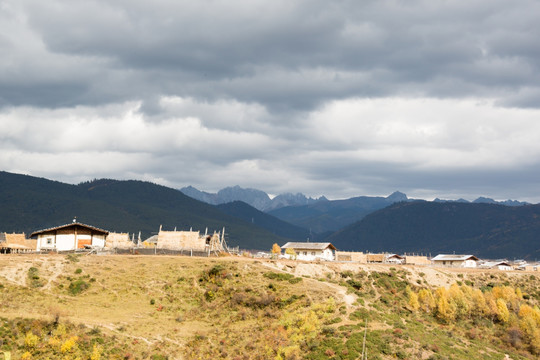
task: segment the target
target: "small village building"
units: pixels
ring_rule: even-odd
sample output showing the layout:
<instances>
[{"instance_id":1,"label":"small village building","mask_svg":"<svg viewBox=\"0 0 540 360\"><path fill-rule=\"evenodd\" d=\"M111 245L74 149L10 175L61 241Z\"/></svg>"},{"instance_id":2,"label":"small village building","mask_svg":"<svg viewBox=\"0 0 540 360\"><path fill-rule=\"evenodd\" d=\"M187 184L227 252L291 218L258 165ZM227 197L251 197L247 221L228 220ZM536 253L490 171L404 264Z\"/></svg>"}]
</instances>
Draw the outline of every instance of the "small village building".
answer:
<instances>
[{"instance_id":1,"label":"small village building","mask_svg":"<svg viewBox=\"0 0 540 360\"><path fill-rule=\"evenodd\" d=\"M395 264L403 264L405 259L404 257L397 254L387 254L385 260L386 263Z\"/></svg>"},{"instance_id":2,"label":"small village building","mask_svg":"<svg viewBox=\"0 0 540 360\"><path fill-rule=\"evenodd\" d=\"M215 252L220 252L228 250L224 238L224 233L225 229L223 229L223 233L217 232L210 234L206 231L203 235L198 231L188 230L190 231L165 231L160 228L158 234L150 237L142 243L143 248L151 248L175 251L181 251L204 252L208 253Z\"/></svg>"},{"instance_id":3,"label":"small village building","mask_svg":"<svg viewBox=\"0 0 540 360\"><path fill-rule=\"evenodd\" d=\"M287 250L285 253L285 258L292 259L304 260L308 261L319 260L334 261L336 248L330 243L322 243L300 242L289 242L282 246L281 245L281 249L292 249L296 255L287 254Z\"/></svg>"},{"instance_id":4,"label":"small village building","mask_svg":"<svg viewBox=\"0 0 540 360\"><path fill-rule=\"evenodd\" d=\"M129 237L129 233L121 233L111 232L106 236L105 249L129 249L134 248L135 244Z\"/></svg>"},{"instance_id":5,"label":"small village building","mask_svg":"<svg viewBox=\"0 0 540 360\"><path fill-rule=\"evenodd\" d=\"M505 261L486 261L478 266L479 268L490 269L496 269L506 271L514 270L512 266L509 262Z\"/></svg>"},{"instance_id":6,"label":"small village building","mask_svg":"<svg viewBox=\"0 0 540 360\"><path fill-rule=\"evenodd\" d=\"M87 248L104 248L106 239L109 232L105 230L89 225L83 224L75 221L72 223L37 231L31 234L31 238L37 238L37 251L70 251Z\"/></svg>"},{"instance_id":7,"label":"small village building","mask_svg":"<svg viewBox=\"0 0 540 360\"><path fill-rule=\"evenodd\" d=\"M36 240L31 239L27 239L25 233L10 233L0 232L0 253L18 253L36 251Z\"/></svg>"},{"instance_id":8,"label":"small village building","mask_svg":"<svg viewBox=\"0 0 540 360\"><path fill-rule=\"evenodd\" d=\"M456 267L473 268L477 268L477 263L479 259L473 255L467 255L445 254L440 254L435 257L431 259L433 265L445 267Z\"/></svg>"},{"instance_id":9,"label":"small village building","mask_svg":"<svg viewBox=\"0 0 540 360\"><path fill-rule=\"evenodd\" d=\"M405 255L404 258L404 264L411 265L430 265L431 263L427 256L409 255Z\"/></svg>"},{"instance_id":10,"label":"small village building","mask_svg":"<svg viewBox=\"0 0 540 360\"><path fill-rule=\"evenodd\" d=\"M377 254L371 253L367 253L369 254L366 254L367 263L382 263L384 262L386 258L386 254L382 253L375 253Z\"/></svg>"},{"instance_id":11,"label":"small village building","mask_svg":"<svg viewBox=\"0 0 540 360\"><path fill-rule=\"evenodd\" d=\"M337 261L350 262L365 263L367 262L367 258L365 253L361 252L345 251L335 251L336 262Z\"/></svg>"},{"instance_id":12,"label":"small village building","mask_svg":"<svg viewBox=\"0 0 540 360\"><path fill-rule=\"evenodd\" d=\"M517 268L517 270L526 271L538 271L538 270L540 267L540 265L539 264L535 264L526 263L519 265Z\"/></svg>"}]
</instances>

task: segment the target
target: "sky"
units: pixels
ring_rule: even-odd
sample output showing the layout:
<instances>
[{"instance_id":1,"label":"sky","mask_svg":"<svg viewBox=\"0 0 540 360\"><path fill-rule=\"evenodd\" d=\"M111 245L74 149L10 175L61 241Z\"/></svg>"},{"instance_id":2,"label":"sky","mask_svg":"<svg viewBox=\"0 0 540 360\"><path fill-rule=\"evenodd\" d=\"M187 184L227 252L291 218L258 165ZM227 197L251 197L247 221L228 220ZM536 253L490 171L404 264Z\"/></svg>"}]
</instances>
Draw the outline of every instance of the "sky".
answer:
<instances>
[{"instance_id":1,"label":"sky","mask_svg":"<svg viewBox=\"0 0 540 360\"><path fill-rule=\"evenodd\" d=\"M190 185L210 193L234 184L275 194L290 192L336 199L365 195L387 195L398 190L413 198L472 199L482 196L539 203L540 199L540 4L537 0L403 1L372 0L360 1L159 0L71 1L0 0L0 170L43 177L73 184L98 178L145 180L175 188Z\"/></svg>"}]
</instances>

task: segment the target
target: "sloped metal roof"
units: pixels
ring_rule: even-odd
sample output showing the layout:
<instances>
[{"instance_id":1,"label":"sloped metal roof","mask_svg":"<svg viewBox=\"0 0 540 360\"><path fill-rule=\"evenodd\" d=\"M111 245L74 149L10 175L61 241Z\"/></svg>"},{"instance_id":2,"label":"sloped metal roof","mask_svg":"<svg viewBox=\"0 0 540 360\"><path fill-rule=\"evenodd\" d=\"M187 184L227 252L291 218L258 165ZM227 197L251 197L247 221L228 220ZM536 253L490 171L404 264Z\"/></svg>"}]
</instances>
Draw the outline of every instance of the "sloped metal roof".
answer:
<instances>
[{"instance_id":1,"label":"sloped metal roof","mask_svg":"<svg viewBox=\"0 0 540 360\"><path fill-rule=\"evenodd\" d=\"M433 258L432 257L432 261L460 261L473 260L478 261L479 259L473 255L466 255L446 254L440 254Z\"/></svg>"},{"instance_id":2,"label":"sloped metal roof","mask_svg":"<svg viewBox=\"0 0 540 360\"><path fill-rule=\"evenodd\" d=\"M289 242L284 245L280 247L285 249L289 248L305 250L324 250L328 248L335 250L337 250L332 244L328 242L324 243L299 242L298 242Z\"/></svg>"},{"instance_id":3,"label":"sloped metal roof","mask_svg":"<svg viewBox=\"0 0 540 360\"><path fill-rule=\"evenodd\" d=\"M29 236L32 237L45 233L62 229L64 229L72 227L77 226L89 229L93 231L107 235L109 231L102 229L89 225L77 222L72 222L74 223L71 223L55 227L45 229L34 232Z\"/></svg>"}]
</instances>

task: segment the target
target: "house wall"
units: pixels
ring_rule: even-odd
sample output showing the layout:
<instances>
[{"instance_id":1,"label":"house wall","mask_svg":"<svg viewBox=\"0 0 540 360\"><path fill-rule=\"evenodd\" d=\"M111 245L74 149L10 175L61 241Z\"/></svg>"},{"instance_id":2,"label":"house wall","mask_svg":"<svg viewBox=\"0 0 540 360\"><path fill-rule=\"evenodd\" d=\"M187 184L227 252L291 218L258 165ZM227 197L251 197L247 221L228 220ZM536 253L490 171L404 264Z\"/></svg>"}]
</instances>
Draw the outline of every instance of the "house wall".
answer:
<instances>
[{"instance_id":1,"label":"house wall","mask_svg":"<svg viewBox=\"0 0 540 360\"><path fill-rule=\"evenodd\" d=\"M294 249L296 253L296 259L299 260L312 261L322 259L330 261L334 261L334 255L331 249L320 250L310 249ZM285 253L285 257L289 259L292 257Z\"/></svg>"},{"instance_id":2,"label":"house wall","mask_svg":"<svg viewBox=\"0 0 540 360\"><path fill-rule=\"evenodd\" d=\"M370 263L374 262L381 263L385 260L385 254L366 254L367 258L367 262Z\"/></svg>"},{"instance_id":3,"label":"house wall","mask_svg":"<svg viewBox=\"0 0 540 360\"><path fill-rule=\"evenodd\" d=\"M105 243L105 247L110 248L128 249L134 247L134 243L130 240L129 235L128 233L116 233L112 232L107 235Z\"/></svg>"},{"instance_id":4,"label":"house wall","mask_svg":"<svg viewBox=\"0 0 540 360\"><path fill-rule=\"evenodd\" d=\"M12 233L14 234L5 233L4 237L6 245L7 244L16 244L25 246L30 250L35 251L37 246L37 240L35 239L27 239L25 234L23 233Z\"/></svg>"},{"instance_id":5,"label":"house wall","mask_svg":"<svg viewBox=\"0 0 540 360\"><path fill-rule=\"evenodd\" d=\"M54 232L39 234L37 240L37 250L45 250L68 251L74 250L78 248L84 248L84 245L90 245L100 247L104 247L105 243L105 235L97 234L92 235L91 231L87 229L77 229L77 233L72 229L59 229Z\"/></svg>"},{"instance_id":6,"label":"house wall","mask_svg":"<svg viewBox=\"0 0 540 360\"><path fill-rule=\"evenodd\" d=\"M475 268L478 266L477 265L476 261L472 260L464 260L466 261L458 260L439 260L437 261L433 261L433 264L437 266L448 267L460 267L471 268Z\"/></svg>"},{"instance_id":7,"label":"house wall","mask_svg":"<svg viewBox=\"0 0 540 360\"><path fill-rule=\"evenodd\" d=\"M412 256L406 255L405 257L404 264L419 265L430 265L431 263L431 261L425 256Z\"/></svg>"},{"instance_id":8,"label":"house wall","mask_svg":"<svg viewBox=\"0 0 540 360\"><path fill-rule=\"evenodd\" d=\"M337 251L336 250L335 255L337 261L348 261L362 263L367 263L367 257L365 253L361 252L351 252L341 251Z\"/></svg>"},{"instance_id":9,"label":"house wall","mask_svg":"<svg viewBox=\"0 0 540 360\"><path fill-rule=\"evenodd\" d=\"M38 243L37 250L48 250L67 251L75 249L75 238L74 233L70 234L64 233L57 233L59 234L51 233L47 233L43 234L39 234L37 240L38 238Z\"/></svg>"},{"instance_id":10,"label":"house wall","mask_svg":"<svg viewBox=\"0 0 540 360\"><path fill-rule=\"evenodd\" d=\"M157 248L162 249L179 250L183 250L206 251L206 241L205 237L200 237L198 231L160 231L158 235Z\"/></svg>"}]
</instances>

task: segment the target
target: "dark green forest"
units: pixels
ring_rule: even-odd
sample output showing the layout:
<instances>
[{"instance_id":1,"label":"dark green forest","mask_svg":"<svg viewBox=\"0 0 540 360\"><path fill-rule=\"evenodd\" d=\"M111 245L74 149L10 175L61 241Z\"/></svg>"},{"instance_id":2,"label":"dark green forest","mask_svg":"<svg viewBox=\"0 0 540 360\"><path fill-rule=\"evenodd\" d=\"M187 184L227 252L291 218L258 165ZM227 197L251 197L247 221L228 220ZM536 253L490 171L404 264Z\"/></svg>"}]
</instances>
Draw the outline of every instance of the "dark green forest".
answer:
<instances>
[{"instance_id":1,"label":"dark green forest","mask_svg":"<svg viewBox=\"0 0 540 360\"><path fill-rule=\"evenodd\" d=\"M504 258L508 259L523 258L531 260L540 259L540 205L508 206L493 204L483 204L448 202L443 203L421 201L397 203L381 210L371 213L361 220L326 238L340 249L353 250L367 250L375 252L382 251L399 253L414 252L433 253L464 253L492 259Z\"/></svg>"},{"instance_id":2,"label":"dark green forest","mask_svg":"<svg viewBox=\"0 0 540 360\"><path fill-rule=\"evenodd\" d=\"M177 190L147 182L137 181L98 180L72 185L35 177L4 172L0 172L0 232L24 232L29 234L37 230L57 226L71 222L74 217L80 222L99 227L109 231L136 233L141 232L143 240L147 237L157 233L161 225L164 230L187 230L191 228L204 232L207 227L210 232L220 231L225 227L229 245L249 249L270 249L273 243L283 244L288 240L250 223L224 213L217 208L186 196Z\"/></svg>"}]
</instances>

